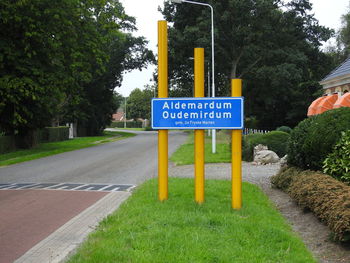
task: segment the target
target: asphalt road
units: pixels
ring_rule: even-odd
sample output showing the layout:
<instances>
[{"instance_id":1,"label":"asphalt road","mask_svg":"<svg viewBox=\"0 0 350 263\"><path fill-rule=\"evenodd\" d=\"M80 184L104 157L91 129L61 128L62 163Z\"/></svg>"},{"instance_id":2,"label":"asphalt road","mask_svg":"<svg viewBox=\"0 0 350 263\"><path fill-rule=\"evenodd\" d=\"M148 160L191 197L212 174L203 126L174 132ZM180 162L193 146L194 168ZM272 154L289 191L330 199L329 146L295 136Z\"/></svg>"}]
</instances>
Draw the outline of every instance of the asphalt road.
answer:
<instances>
[{"instance_id":1,"label":"asphalt road","mask_svg":"<svg viewBox=\"0 0 350 263\"><path fill-rule=\"evenodd\" d=\"M0 168L0 183L44 183L48 182L67 183L102 183L125 184L132 184L137 185L147 179L157 175L157 149L158 145L157 136L157 132L138 132L137 136L118 141L97 146L60 154L19 164L13 165L8 167ZM185 133L177 131L169 132L169 156L185 141L187 137Z\"/></svg>"}]
</instances>

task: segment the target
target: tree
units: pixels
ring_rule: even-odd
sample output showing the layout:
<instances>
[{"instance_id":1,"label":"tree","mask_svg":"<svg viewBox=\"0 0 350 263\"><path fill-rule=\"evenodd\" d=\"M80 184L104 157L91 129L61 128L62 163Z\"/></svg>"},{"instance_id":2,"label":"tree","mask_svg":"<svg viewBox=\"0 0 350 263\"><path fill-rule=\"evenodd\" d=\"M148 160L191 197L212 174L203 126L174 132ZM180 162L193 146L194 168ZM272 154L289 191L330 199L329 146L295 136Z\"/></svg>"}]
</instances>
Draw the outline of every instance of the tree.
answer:
<instances>
[{"instance_id":1,"label":"tree","mask_svg":"<svg viewBox=\"0 0 350 263\"><path fill-rule=\"evenodd\" d=\"M58 123L78 120L88 135L99 134L109 122L115 107L113 93L115 87L120 85L124 71L142 67L153 60L153 55L145 46L147 41L142 37L132 37L131 31L136 30L134 18L127 15L118 0L103 0L93 1L89 0L35 1L15 1L5 0L0 2L0 94L1 98L0 107L0 129L8 134L17 134L28 138L26 147L31 145L34 130L49 125L53 120Z\"/></svg>"},{"instance_id":2,"label":"tree","mask_svg":"<svg viewBox=\"0 0 350 263\"><path fill-rule=\"evenodd\" d=\"M150 119L151 117L151 99L153 98L154 94L154 88L150 86L146 86L144 90L141 91L139 88L134 89L130 94L127 100L127 119L136 119L140 118L145 119Z\"/></svg>"},{"instance_id":3,"label":"tree","mask_svg":"<svg viewBox=\"0 0 350 263\"><path fill-rule=\"evenodd\" d=\"M78 7L73 1L66 0L58 4L47 1L11 1L5 0L0 2L0 95L2 99L0 110L0 129L9 134L17 133L23 137L29 137L23 141L24 146L30 146L34 130L49 124L51 119L64 96L65 88L75 88L74 81L67 72L73 70L75 59L67 66L68 60L74 57L76 36L71 32L75 30L71 23L78 15L76 11ZM81 74L77 73L76 77L79 78Z\"/></svg>"},{"instance_id":4,"label":"tree","mask_svg":"<svg viewBox=\"0 0 350 263\"><path fill-rule=\"evenodd\" d=\"M339 63L346 59L350 54L350 10L348 10L346 14L345 14L341 17L342 25L338 33L337 38L337 45L339 57Z\"/></svg>"},{"instance_id":5,"label":"tree","mask_svg":"<svg viewBox=\"0 0 350 263\"><path fill-rule=\"evenodd\" d=\"M308 0L294 0L286 4L278 0L256 0L252 1L234 0L225 0L221 1L208 1L214 8L215 32L216 82L217 96L228 96L230 78L244 78L244 95L246 99L245 114L250 117L255 116L260 122L260 127L272 128L283 125L293 125L306 116L307 105L314 99L315 93L321 87L315 84L329 69L326 58L320 50L321 42L326 40L333 34L330 29L320 26L315 18L308 13L311 9L311 5ZM166 3L162 11L164 16L168 21L173 22L173 27L169 28L169 46L170 50L169 65L169 71L171 86L181 94L189 94L192 84L192 63L188 58L193 56L193 48L198 46L206 48L206 57L210 58L210 14L209 9L192 5L171 5ZM307 93L306 99L302 97L303 103L299 102L301 95ZM312 84L310 89L306 88L307 83ZM315 60L321 64L316 65Z\"/></svg>"}]
</instances>

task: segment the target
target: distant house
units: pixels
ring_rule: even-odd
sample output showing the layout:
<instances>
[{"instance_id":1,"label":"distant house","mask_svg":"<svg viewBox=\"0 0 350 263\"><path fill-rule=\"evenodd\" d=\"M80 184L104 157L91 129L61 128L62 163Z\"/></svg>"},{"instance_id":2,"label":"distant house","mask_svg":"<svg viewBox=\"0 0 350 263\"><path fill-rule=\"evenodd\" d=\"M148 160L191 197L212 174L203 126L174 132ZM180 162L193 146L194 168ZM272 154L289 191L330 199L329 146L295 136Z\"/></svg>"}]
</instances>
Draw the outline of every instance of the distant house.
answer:
<instances>
[{"instance_id":1,"label":"distant house","mask_svg":"<svg viewBox=\"0 0 350 263\"><path fill-rule=\"evenodd\" d=\"M312 102L308 109L308 116L316 115L324 112L331 109L335 108L346 107L350 107L350 57L343 62L343 63L328 74L325 78L320 81L324 91L324 95L318 98Z\"/></svg>"},{"instance_id":2,"label":"distant house","mask_svg":"<svg viewBox=\"0 0 350 263\"><path fill-rule=\"evenodd\" d=\"M116 112L116 113L112 115L112 121L124 121L124 112Z\"/></svg>"},{"instance_id":3,"label":"distant house","mask_svg":"<svg viewBox=\"0 0 350 263\"><path fill-rule=\"evenodd\" d=\"M119 107L117 111L118 112L115 112L112 116L112 121L124 121L125 114L124 113L124 109L121 107Z\"/></svg>"}]
</instances>

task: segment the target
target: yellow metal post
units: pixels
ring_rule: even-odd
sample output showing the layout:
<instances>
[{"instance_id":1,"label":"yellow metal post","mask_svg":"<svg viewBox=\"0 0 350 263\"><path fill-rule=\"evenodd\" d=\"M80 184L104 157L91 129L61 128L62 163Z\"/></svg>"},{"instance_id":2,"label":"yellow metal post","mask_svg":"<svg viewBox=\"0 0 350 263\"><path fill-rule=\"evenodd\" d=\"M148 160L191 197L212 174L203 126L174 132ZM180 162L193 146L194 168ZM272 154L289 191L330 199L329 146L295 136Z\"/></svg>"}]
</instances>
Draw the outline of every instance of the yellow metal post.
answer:
<instances>
[{"instance_id":1,"label":"yellow metal post","mask_svg":"<svg viewBox=\"0 0 350 263\"><path fill-rule=\"evenodd\" d=\"M195 201L200 204L204 202L204 186L205 182L204 177L204 130L195 130L195 149L194 153L195 161ZM195 91L195 97L204 97L204 48L195 48L194 55L195 60L194 61Z\"/></svg>"},{"instance_id":2,"label":"yellow metal post","mask_svg":"<svg viewBox=\"0 0 350 263\"><path fill-rule=\"evenodd\" d=\"M231 171L232 181L232 208L238 210L242 208L242 130L232 130L232 167ZM231 84L231 97L242 97L242 79L232 79Z\"/></svg>"},{"instance_id":3,"label":"yellow metal post","mask_svg":"<svg viewBox=\"0 0 350 263\"><path fill-rule=\"evenodd\" d=\"M167 33L167 21L158 21L158 98L168 98L168 56ZM168 130L159 130L158 133L158 197L160 201L168 200Z\"/></svg>"}]
</instances>

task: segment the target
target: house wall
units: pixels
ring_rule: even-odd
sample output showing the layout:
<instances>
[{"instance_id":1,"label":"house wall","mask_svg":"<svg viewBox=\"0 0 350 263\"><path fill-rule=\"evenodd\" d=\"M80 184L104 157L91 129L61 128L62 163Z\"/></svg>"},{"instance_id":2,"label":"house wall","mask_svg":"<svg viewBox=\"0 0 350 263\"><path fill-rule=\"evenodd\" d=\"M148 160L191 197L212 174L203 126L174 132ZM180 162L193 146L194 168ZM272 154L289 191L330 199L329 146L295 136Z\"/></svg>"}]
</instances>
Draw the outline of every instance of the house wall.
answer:
<instances>
[{"instance_id":1,"label":"house wall","mask_svg":"<svg viewBox=\"0 0 350 263\"><path fill-rule=\"evenodd\" d=\"M344 95L343 94L350 91L350 84L344 84L346 85L342 85L329 88L325 89L324 92L325 95L328 95L336 93L340 93L340 95Z\"/></svg>"}]
</instances>

